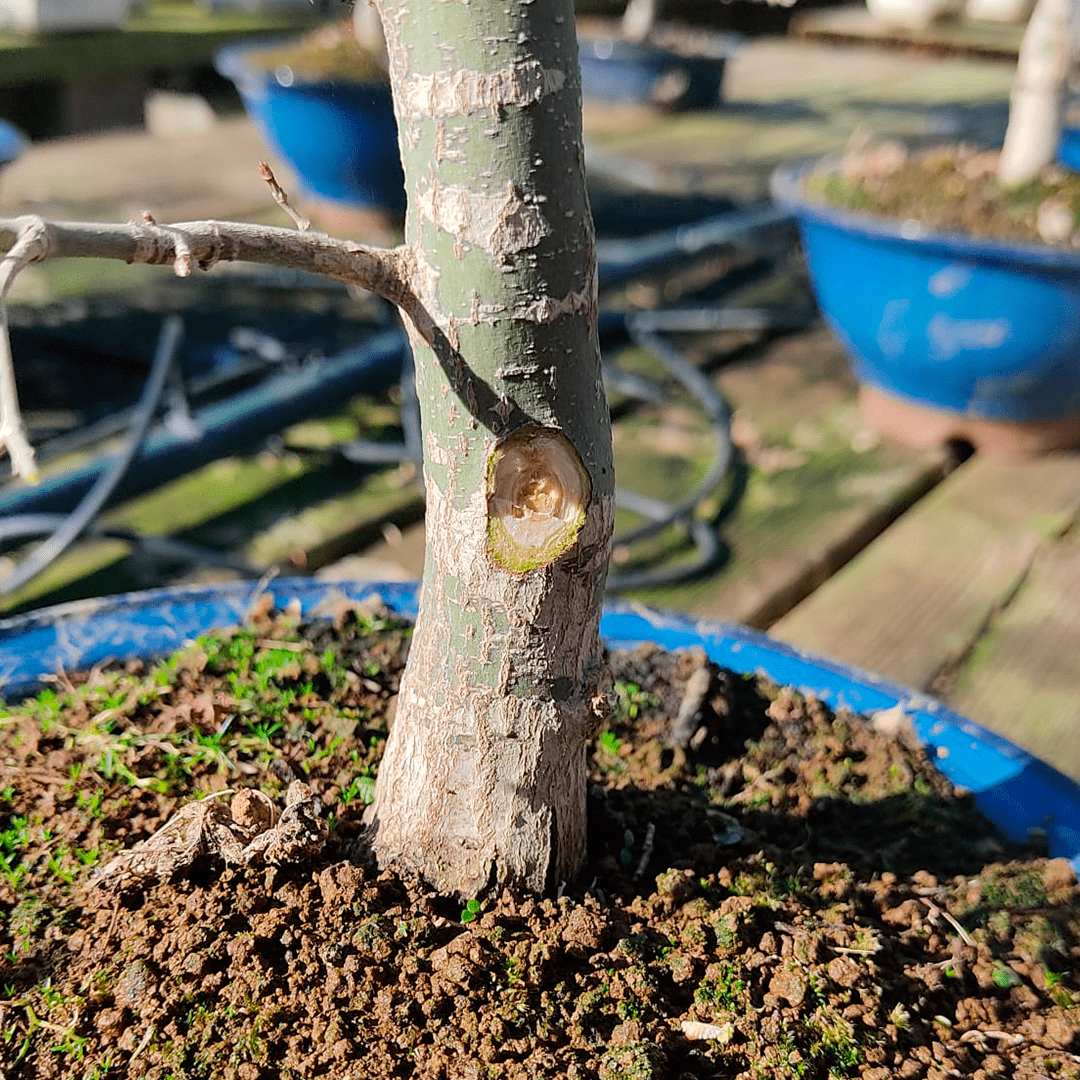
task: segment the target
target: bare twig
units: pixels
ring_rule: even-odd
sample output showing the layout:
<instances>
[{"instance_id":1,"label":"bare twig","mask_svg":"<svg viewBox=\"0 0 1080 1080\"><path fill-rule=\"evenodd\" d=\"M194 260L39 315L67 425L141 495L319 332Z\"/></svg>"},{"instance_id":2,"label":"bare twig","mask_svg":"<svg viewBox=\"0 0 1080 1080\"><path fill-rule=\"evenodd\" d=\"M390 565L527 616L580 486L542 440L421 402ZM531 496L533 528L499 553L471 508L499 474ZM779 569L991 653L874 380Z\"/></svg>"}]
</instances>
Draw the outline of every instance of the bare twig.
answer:
<instances>
[{"instance_id":1,"label":"bare twig","mask_svg":"<svg viewBox=\"0 0 1080 1080\"><path fill-rule=\"evenodd\" d=\"M260 162L259 167L260 175L270 188L274 200L291 219L301 232L307 231L311 224L310 220L304 217L289 204L288 196L277 180L268 162Z\"/></svg>"},{"instance_id":2,"label":"bare twig","mask_svg":"<svg viewBox=\"0 0 1080 1080\"><path fill-rule=\"evenodd\" d=\"M7 320L6 301L11 285L20 271L42 256L42 238L38 229L32 226L18 232L16 241L0 261L0 449L6 448L10 459L12 472L15 476L32 477L36 471L35 454L27 436L19 405Z\"/></svg>"},{"instance_id":3,"label":"bare twig","mask_svg":"<svg viewBox=\"0 0 1080 1080\"><path fill-rule=\"evenodd\" d=\"M8 271L12 277L30 263L54 257L97 257L153 265L173 264L182 276L188 266L208 270L219 261L245 261L303 270L367 289L399 305L407 304L409 292L404 272L409 248L376 248L315 233L248 223L207 220L166 225L144 220L122 224L47 222L34 215L0 221L0 232L16 233L17 240L8 258L19 249L19 264Z\"/></svg>"},{"instance_id":4,"label":"bare twig","mask_svg":"<svg viewBox=\"0 0 1080 1080\"><path fill-rule=\"evenodd\" d=\"M260 225L208 220L167 225L158 224L148 212L141 221L109 225L103 224L48 222L34 215L0 221L0 232L15 234L15 241L0 261L0 450L7 449L14 476L30 477L35 473L35 458L20 411L6 315L6 298L14 280L27 265L55 257L98 257L152 265L172 264L178 276L188 276L195 266L207 271L219 261L246 261L306 271L374 292L403 309L415 322L427 323L406 276L412 261L408 248L375 248L314 233ZM277 187L271 172L268 181ZM294 215L300 229L306 228Z\"/></svg>"}]
</instances>

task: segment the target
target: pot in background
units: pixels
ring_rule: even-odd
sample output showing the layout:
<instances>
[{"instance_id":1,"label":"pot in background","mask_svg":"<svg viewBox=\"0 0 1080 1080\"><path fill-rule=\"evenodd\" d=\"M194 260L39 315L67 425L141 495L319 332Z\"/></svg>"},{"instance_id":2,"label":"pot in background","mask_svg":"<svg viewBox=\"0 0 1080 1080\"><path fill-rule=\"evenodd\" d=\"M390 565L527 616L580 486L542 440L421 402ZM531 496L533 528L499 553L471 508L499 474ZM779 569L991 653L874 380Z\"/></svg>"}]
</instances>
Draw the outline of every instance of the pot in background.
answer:
<instances>
[{"instance_id":1,"label":"pot in background","mask_svg":"<svg viewBox=\"0 0 1080 1080\"><path fill-rule=\"evenodd\" d=\"M294 169L304 193L333 204L400 215L405 209L404 177L399 154L396 126L389 83L299 79L286 67L267 72L252 61L252 53L269 47L267 42L229 46L219 52L214 63L218 71L236 85L247 112L273 150Z\"/></svg>"},{"instance_id":2,"label":"pot in background","mask_svg":"<svg viewBox=\"0 0 1080 1080\"><path fill-rule=\"evenodd\" d=\"M733 36L701 33L690 43L697 46L693 53L668 47L665 35L679 37L679 32L659 27L651 40L641 43L620 38L617 33L597 33L585 30L578 33L583 98L604 102L658 106L670 110L709 109L719 104L725 63L738 44Z\"/></svg>"},{"instance_id":3,"label":"pot in background","mask_svg":"<svg viewBox=\"0 0 1080 1080\"><path fill-rule=\"evenodd\" d=\"M861 396L866 413L879 428L911 446L929 446L951 439L962 439L991 452L1027 455L1080 445L1080 253L1035 243L1011 243L929 232L917 224L831 207L804 192L804 180L825 161L780 167L770 182L773 198L796 216L817 298L826 321L845 345L862 386Z\"/></svg>"},{"instance_id":4,"label":"pot in background","mask_svg":"<svg viewBox=\"0 0 1080 1080\"><path fill-rule=\"evenodd\" d=\"M130 0L48 0L0 0L0 30L31 34L64 31L80 31L110 29L121 25L127 20L132 4Z\"/></svg>"},{"instance_id":5,"label":"pot in background","mask_svg":"<svg viewBox=\"0 0 1080 1080\"><path fill-rule=\"evenodd\" d=\"M16 128L5 120L0 119L0 167L10 163L18 157L28 144L26 137Z\"/></svg>"}]
</instances>

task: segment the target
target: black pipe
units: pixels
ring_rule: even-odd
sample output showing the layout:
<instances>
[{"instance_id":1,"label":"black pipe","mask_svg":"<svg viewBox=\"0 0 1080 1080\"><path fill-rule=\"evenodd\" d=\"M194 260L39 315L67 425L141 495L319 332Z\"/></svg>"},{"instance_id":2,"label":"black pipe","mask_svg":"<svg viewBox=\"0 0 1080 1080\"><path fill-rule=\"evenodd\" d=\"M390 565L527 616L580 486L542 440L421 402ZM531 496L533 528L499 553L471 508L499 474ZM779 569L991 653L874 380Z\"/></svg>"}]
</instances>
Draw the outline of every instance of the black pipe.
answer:
<instances>
[{"instance_id":1,"label":"black pipe","mask_svg":"<svg viewBox=\"0 0 1080 1080\"><path fill-rule=\"evenodd\" d=\"M190 440L157 425L146 440L144 448L112 496L112 501L130 498L251 445L257 444L301 419L333 410L354 394L364 391L381 392L399 376L406 343L405 334L396 329L379 332L362 344L332 358L310 361L298 370L278 375L251 389L199 410L194 416L202 434ZM15 513L66 513L83 498L109 466L109 461L98 458L86 465L40 481L35 487L22 482L9 484L0 490L0 516Z\"/></svg>"}]
</instances>

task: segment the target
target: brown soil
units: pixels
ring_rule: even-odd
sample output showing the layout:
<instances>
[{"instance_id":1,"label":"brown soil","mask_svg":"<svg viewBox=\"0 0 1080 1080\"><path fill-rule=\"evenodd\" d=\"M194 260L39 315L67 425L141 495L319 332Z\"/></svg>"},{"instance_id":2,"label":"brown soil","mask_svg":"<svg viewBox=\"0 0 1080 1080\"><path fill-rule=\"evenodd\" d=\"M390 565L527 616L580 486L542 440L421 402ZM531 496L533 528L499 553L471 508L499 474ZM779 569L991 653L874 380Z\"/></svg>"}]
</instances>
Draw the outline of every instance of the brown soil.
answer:
<instances>
[{"instance_id":1,"label":"brown soil","mask_svg":"<svg viewBox=\"0 0 1080 1080\"><path fill-rule=\"evenodd\" d=\"M283 68L290 69L291 79L298 82L331 80L388 83L388 73L384 64L357 41L352 32L352 18L322 26L284 45L250 52L249 59L253 65L269 72L276 72Z\"/></svg>"},{"instance_id":2,"label":"brown soil","mask_svg":"<svg viewBox=\"0 0 1080 1080\"><path fill-rule=\"evenodd\" d=\"M941 146L912 155L899 143L885 142L848 151L838 168L813 174L808 181L808 190L833 205L895 219L917 221L931 231L967 234L976 238L1041 243L1066 248L1080 248L1080 177L1055 166L1047 167L1036 181L1006 189L996 179L998 152L967 146Z\"/></svg>"},{"instance_id":3,"label":"brown soil","mask_svg":"<svg viewBox=\"0 0 1080 1080\"><path fill-rule=\"evenodd\" d=\"M671 655L651 648L613 657L616 685L611 722L591 755L589 873L555 899L478 898L465 904L413 889L371 866L361 829L410 632L377 613L344 610L332 626L262 611L244 631L205 638L156 669L136 663L55 680L43 694L0 715L0 985L0 1073L3 1077L364 1078L809 1078L1080 1077L1080 888L1066 862L1008 848L963 793L949 788L907 731L837 713L795 694L713 669L699 652ZM183 829L156 831L184 804ZM195 803L191 798L229 788L243 794ZM268 806L291 803L273 826Z\"/></svg>"}]
</instances>

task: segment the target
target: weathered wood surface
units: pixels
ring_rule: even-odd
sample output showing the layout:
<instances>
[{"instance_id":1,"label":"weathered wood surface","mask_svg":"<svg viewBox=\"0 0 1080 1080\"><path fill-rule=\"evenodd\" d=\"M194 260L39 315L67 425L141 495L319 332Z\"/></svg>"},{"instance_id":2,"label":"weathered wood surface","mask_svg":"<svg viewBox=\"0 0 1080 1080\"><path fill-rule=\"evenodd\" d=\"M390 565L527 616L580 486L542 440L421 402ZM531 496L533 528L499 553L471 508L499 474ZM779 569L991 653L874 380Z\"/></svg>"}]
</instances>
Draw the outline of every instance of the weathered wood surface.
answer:
<instances>
[{"instance_id":1,"label":"weathered wood surface","mask_svg":"<svg viewBox=\"0 0 1080 1080\"><path fill-rule=\"evenodd\" d=\"M720 366L713 377L734 410L733 437L737 450L735 510L717 525L730 556L705 576L681 584L633 591L634 598L764 628L818 586L942 478L952 457L943 449L917 454L880 440L859 413L846 359L828 332L818 327L757 348L743 360ZM614 438L618 484L653 498L674 501L703 472L713 438L702 417L680 400L645 410L616 422ZM368 553L379 560L397 562L415 577L423 566L423 526L419 524L400 535L393 533ZM675 530L656 548L674 563L691 555ZM616 570L635 564L641 551L616 552ZM727 485L712 499L703 516L716 513L731 493ZM620 515L620 528L632 524L629 515Z\"/></svg>"},{"instance_id":2,"label":"weathered wood surface","mask_svg":"<svg viewBox=\"0 0 1080 1080\"><path fill-rule=\"evenodd\" d=\"M1074 526L1064 538L1040 547L1010 603L996 613L958 673L947 698L957 710L978 719L1080 781L1080 531Z\"/></svg>"},{"instance_id":3,"label":"weathered wood surface","mask_svg":"<svg viewBox=\"0 0 1080 1080\"><path fill-rule=\"evenodd\" d=\"M1075 530L1080 518L1080 456L1061 455L1027 463L976 457L965 463L849 564L772 627L771 633L781 640L873 671L916 689L937 692L960 711L1025 746L1063 770L1080 777L1080 745L1075 724L1080 715L1080 551Z\"/></svg>"},{"instance_id":4,"label":"weathered wood surface","mask_svg":"<svg viewBox=\"0 0 1080 1080\"><path fill-rule=\"evenodd\" d=\"M888 25L874 18L863 4L801 12L793 18L790 28L792 35L818 41L863 45L872 44L885 44L935 55L956 55L1016 59L1023 28L1022 24L1000 23L962 19L947 19L919 28L900 28Z\"/></svg>"},{"instance_id":5,"label":"weathered wood surface","mask_svg":"<svg viewBox=\"0 0 1080 1080\"><path fill-rule=\"evenodd\" d=\"M669 189L720 192L746 199L767 198L769 176L783 161L840 151L857 128L878 136L905 139L954 137L993 141L1003 134L1014 64L1008 61L962 57L926 57L880 47L853 47L769 37L752 41L729 61L724 76L724 105L717 110L665 116L633 107L585 106L591 166L642 177Z\"/></svg>"}]
</instances>

